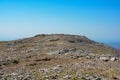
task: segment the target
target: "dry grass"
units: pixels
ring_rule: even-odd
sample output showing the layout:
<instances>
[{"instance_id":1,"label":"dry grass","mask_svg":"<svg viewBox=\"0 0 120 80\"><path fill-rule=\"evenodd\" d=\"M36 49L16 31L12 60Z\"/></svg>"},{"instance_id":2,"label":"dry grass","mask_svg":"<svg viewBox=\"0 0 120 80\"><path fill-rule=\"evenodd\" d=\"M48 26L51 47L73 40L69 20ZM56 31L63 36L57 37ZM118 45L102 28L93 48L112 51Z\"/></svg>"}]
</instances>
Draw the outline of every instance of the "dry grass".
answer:
<instances>
[{"instance_id":1,"label":"dry grass","mask_svg":"<svg viewBox=\"0 0 120 80\"><path fill-rule=\"evenodd\" d=\"M52 40L53 36L48 35L48 36L43 35L45 36L39 36L25 39L21 40L14 41L8 42L0 42L0 48L1 70L5 70L4 74L3 75L11 74L12 73L18 73L18 75L28 75L28 72L35 80L39 80L41 78L44 80L46 75L47 76L48 76L50 80L52 76L57 75L58 79L62 78L66 75L69 74L73 76L68 80L82 80L82 77L86 75L96 75L98 76L108 78L106 79L111 80L115 78L120 79L119 74L120 76L120 61L114 62L107 61L109 62L100 61L100 60L95 58L89 59L85 56L79 58L73 59L71 57L71 53L67 54L69 55L63 54L52 55L48 55L45 53L53 52L57 50L61 50L63 49L70 48L68 49L75 48L77 52L77 50L83 50L84 53L88 53L99 54L99 55L104 54L112 54L115 52L117 52L118 51L105 45L101 44L95 45L98 44L94 42L85 38L85 37L76 36L72 37L73 36L58 35L54 35L54 38L59 38L57 39ZM56 73L52 71L54 67L58 66L56 65L61 65L63 69L57 72ZM49 70L49 72L45 73L44 71L43 73L39 72L39 69L44 69L44 68ZM1 62L7 63L9 62L9 64L5 65ZM69 40L74 40L71 42L69 42ZM9 60L8 62L7 60L8 58ZM75 76L79 74L79 76Z\"/></svg>"}]
</instances>

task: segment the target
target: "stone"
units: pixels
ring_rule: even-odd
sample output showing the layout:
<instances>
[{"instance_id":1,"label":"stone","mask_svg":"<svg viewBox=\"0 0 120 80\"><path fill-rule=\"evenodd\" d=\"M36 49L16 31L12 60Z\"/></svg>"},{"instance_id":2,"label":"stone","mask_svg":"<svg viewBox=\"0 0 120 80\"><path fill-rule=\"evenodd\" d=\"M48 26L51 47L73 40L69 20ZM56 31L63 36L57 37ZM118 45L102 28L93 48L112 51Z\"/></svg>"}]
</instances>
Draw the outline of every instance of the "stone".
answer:
<instances>
[{"instance_id":1,"label":"stone","mask_svg":"<svg viewBox=\"0 0 120 80\"><path fill-rule=\"evenodd\" d=\"M48 41L58 41L60 39L58 38L50 38L52 39L48 39Z\"/></svg>"},{"instance_id":2,"label":"stone","mask_svg":"<svg viewBox=\"0 0 120 80\"><path fill-rule=\"evenodd\" d=\"M73 76L68 74L64 76L64 79L69 79Z\"/></svg>"},{"instance_id":3,"label":"stone","mask_svg":"<svg viewBox=\"0 0 120 80\"><path fill-rule=\"evenodd\" d=\"M6 76L15 76L19 74L17 73L13 73L9 74L6 74Z\"/></svg>"},{"instance_id":4,"label":"stone","mask_svg":"<svg viewBox=\"0 0 120 80\"><path fill-rule=\"evenodd\" d=\"M69 52L75 52L76 50L76 48L71 48L70 47Z\"/></svg>"},{"instance_id":5,"label":"stone","mask_svg":"<svg viewBox=\"0 0 120 80\"><path fill-rule=\"evenodd\" d=\"M71 55L71 59L77 59L81 56L78 55Z\"/></svg>"},{"instance_id":6,"label":"stone","mask_svg":"<svg viewBox=\"0 0 120 80\"><path fill-rule=\"evenodd\" d=\"M58 75L55 75L51 76L51 79L56 80L58 79Z\"/></svg>"},{"instance_id":7,"label":"stone","mask_svg":"<svg viewBox=\"0 0 120 80\"><path fill-rule=\"evenodd\" d=\"M118 60L118 58L117 57L113 57L109 60L114 61Z\"/></svg>"},{"instance_id":8,"label":"stone","mask_svg":"<svg viewBox=\"0 0 120 80\"><path fill-rule=\"evenodd\" d=\"M109 57L107 56L102 56L101 55L100 60L105 61L109 61Z\"/></svg>"},{"instance_id":9,"label":"stone","mask_svg":"<svg viewBox=\"0 0 120 80\"><path fill-rule=\"evenodd\" d=\"M2 70L0 70L0 75L3 75L4 73L4 71Z\"/></svg>"},{"instance_id":10,"label":"stone","mask_svg":"<svg viewBox=\"0 0 120 80\"><path fill-rule=\"evenodd\" d=\"M64 50L59 50L59 54L63 54L69 52L69 49L62 49Z\"/></svg>"},{"instance_id":11,"label":"stone","mask_svg":"<svg viewBox=\"0 0 120 80\"><path fill-rule=\"evenodd\" d=\"M86 76L81 79L88 80L102 80L100 77L92 75L88 76Z\"/></svg>"},{"instance_id":12,"label":"stone","mask_svg":"<svg viewBox=\"0 0 120 80\"><path fill-rule=\"evenodd\" d=\"M49 70L45 68L41 69L39 69L39 72L44 73L49 73Z\"/></svg>"},{"instance_id":13,"label":"stone","mask_svg":"<svg viewBox=\"0 0 120 80\"><path fill-rule=\"evenodd\" d=\"M58 65L52 68L55 70L59 70L63 67L60 65Z\"/></svg>"},{"instance_id":14,"label":"stone","mask_svg":"<svg viewBox=\"0 0 120 80\"><path fill-rule=\"evenodd\" d=\"M32 77L30 75L26 75L22 80L32 80Z\"/></svg>"},{"instance_id":15,"label":"stone","mask_svg":"<svg viewBox=\"0 0 120 80\"><path fill-rule=\"evenodd\" d=\"M59 53L59 51L56 51L47 53L49 55L54 55Z\"/></svg>"},{"instance_id":16,"label":"stone","mask_svg":"<svg viewBox=\"0 0 120 80\"><path fill-rule=\"evenodd\" d=\"M60 65L58 65L52 68L53 73L54 72L59 72L57 73L61 72L62 68L62 66Z\"/></svg>"},{"instance_id":17,"label":"stone","mask_svg":"<svg viewBox=\"0 0 120 80\"><path fill-rule=\"evenodd\" d=\"M44 61L50 61L51 59L47 57L46 57L40 60Z\"/></svg>"}]
</instances>

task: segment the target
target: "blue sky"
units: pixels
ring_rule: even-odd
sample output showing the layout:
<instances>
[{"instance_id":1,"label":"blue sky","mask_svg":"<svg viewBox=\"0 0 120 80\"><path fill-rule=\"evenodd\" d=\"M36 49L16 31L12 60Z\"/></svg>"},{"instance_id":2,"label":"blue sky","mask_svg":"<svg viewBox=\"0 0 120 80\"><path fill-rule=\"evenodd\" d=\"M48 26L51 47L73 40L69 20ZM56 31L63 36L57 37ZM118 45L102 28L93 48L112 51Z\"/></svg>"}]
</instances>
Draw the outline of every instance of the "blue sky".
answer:
<instances>
[{"instance_id":1,"label":"blue sky","mask_svg":"<svg viewBox=\"0 0 120 80\"><path fill-rule=\"evenodd\" d=\"M67 34L84 35L88 37L93 40L110 42L117 41L117 42L120 41L120 0L0 0L0 40L12 40L20 38L29 37L33 36L37 34L51 34L58 33L58 34L62 33Z\"/></svg>"}]
</instances>

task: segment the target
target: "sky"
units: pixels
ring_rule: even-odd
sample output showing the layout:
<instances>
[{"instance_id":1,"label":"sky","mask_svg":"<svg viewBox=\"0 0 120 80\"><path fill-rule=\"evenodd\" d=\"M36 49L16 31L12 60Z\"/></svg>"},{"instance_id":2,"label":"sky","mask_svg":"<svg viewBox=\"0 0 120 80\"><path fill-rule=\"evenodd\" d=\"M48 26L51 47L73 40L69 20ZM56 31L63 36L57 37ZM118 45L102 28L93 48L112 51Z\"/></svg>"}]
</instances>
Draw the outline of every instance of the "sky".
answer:
<instances>
[{"instance_id":1,"label":"sky","mask_svg":"<svg viewBox=\"0 0 120 80\"><path fill-rule=\"evenodd\" d=\"M0 0L0 41L7 40L12 40L16 39L29 37L33 36L37 34L67 34L82 35L86 36L91 39L103 42L120 42L120 0Z\"/></svg>"}]
</instances>

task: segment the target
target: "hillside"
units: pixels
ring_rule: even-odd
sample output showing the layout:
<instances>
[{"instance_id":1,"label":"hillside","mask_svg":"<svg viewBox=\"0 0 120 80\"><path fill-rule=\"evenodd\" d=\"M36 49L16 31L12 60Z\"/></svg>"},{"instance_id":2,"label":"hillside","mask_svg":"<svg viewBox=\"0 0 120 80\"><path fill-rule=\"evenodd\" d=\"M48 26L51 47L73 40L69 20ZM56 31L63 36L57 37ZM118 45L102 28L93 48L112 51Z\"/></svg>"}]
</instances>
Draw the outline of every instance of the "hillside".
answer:
<instances>
[{"instance_id":1,"label":"hillside","mask_svg":"<svg viewBox=\"0 0 120 80\"><path fill-rule=\"evenodd\" d=\"M120 80L120 60L119 55L120 57L120 51L104 44L91 40L84 36L71 35L61 34L50 34L52 35L44 34L40 34L42 35L37 35L33 37L29 38L21 39L12 41L0 42L0 79L5 80Z\"/></svg>"}]
</instances>

